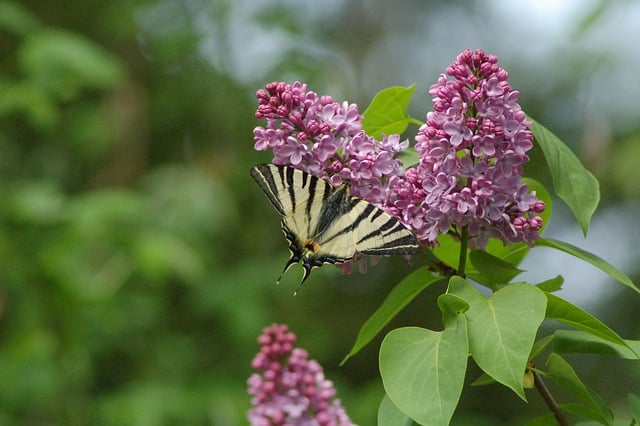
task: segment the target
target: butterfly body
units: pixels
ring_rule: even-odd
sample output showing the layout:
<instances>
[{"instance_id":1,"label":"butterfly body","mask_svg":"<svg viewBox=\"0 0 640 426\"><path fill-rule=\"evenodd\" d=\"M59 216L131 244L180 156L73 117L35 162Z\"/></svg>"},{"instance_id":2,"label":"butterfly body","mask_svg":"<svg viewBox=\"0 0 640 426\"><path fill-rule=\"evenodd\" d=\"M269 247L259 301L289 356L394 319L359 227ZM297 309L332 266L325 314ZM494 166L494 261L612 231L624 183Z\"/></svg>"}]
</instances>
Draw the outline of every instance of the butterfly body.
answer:
<instances>
[{"instance_id":1,"label":"butterfly body","mask_svg":"<svg viewBox=\"0 0 640 426\"><path fill-rule=\"evenodd\" d=\"M348 185L335 187L327 181L295 168L270 164L263 164L251 168L251 175L261 187L275 208L282 216L282 228L289 245L291 256L285 266L283 273L293 264L301 262L304 269L303 283L313 268L321 266L325 263L340 264L349 261L358 253L368 255L415 254L419 248L416 238L396 219L381 209L362 199L350 195Z\"/></svg>"}]
</instances>

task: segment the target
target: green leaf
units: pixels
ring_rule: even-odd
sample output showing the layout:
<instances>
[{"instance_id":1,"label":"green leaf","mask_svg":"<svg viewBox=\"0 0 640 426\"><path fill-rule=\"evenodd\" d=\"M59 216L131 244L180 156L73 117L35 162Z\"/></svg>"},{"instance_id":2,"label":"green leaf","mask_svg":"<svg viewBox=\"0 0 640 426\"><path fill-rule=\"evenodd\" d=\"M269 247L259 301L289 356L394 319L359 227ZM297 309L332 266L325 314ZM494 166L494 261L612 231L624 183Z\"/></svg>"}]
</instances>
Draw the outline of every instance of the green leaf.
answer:
<instances>
[{"instance_id":1,"label":"green leaf","mask_svg":"<svg viewBox=\"0 0 640 426\"><path fill-rule=\"evenodd\" d=\"M517 268L510 263L503 260L483 250L472 250L469 254L469 259L479 273L468 272L469 278L477 281L497 291L500 284L505 284L510 282L516 276L524 271Z\"/></svg>"},{"instance_id":2,"label":"green leaf","mask_svg":"<svg viewBox=\"0 0 640 426\"><path fill-rule=\"evenodd\" d=\"M555 335L549 335L537 340L536 340L532 348L529 358L535 358L547 347L549 343L553 341ZM492 384L496 382L492 377L484 373L470 385L475 386L480 386L485 385Z\"/></svg>"},{"instance_id":3,"label":"green leaf","mask_svg":"<svg viewBox=\"0 0 640 426\"><path fill-rule=\"evenodd\" d=\"M443 314L448 315L454 315L465 312L469 308L469 304L461 298L453 294L447 293L439 296L437 302L439 308Z\"/></svg>"},{"instance_id":4,"label":"green leaf","mask_svg":"<svg viewBox=\"0 0 640 426\"><path fill-rule=\"evenodd\" d=\"M587 353L603 355L612 355L627 359L631 359L636 360L640 359L640 341L625 339L623 346L604 339L582 331L568 330L557 330L554 334L554 351L558 353Z\"/></svg>"},{"instance_id":5,"label":"green leaf","mask_svg":"<svg viewBox=\"0 0 640 426\"><path fill-rule=\"evenodd\" d=\"M506 247L502 241L494 239L489 239L485 252L494 257L510 264L515 267L519 264L529 251L530 247L524 243L514 243ZM460 243L453 237L449 234L441 234L437 239L438 245L432 249L433 254L445 264L453 267L458 265L458 261L460 250ZM466 275L473 275L477 278L481 278L480 273L470 259L470 252L467 253L467 267L465 271Z\"/></svg>"},{"instance_id":6,"label":"green leaf","mask_svg":"<svg viewBox=\"0 0 640 426\"><path fill-rule=\"evenodd\" d=\"M396 134L402 134L406 129L409 123L408 107L412 98L415 88L415 84L407 87L396 86L381 90L373 99L363 114L364 118L362 122L363 128L368 134L380 140L382 132L387 135Z\"/></svg>"},{"instance_id":7,"label":"green leaf","mask_svg":"<svg viewBox=\"0 0 640 426\"><path fill-rule=\"evenodd\" d=\"M534 358L538 356L553 340L554 339L554 335L549 335L539 339L535 342L531 351L530 358Z\"/></svg>"},{"instance_id":8,"label":"green leaf","mask_svg":"<svg viewBox=\"0 0 640 426\"><path fill-rule=\"evenodd\" d=\"M531 248L525 243L514 243L506 246L502 241L494 238L490 238L486 248L486 252L515 266L517 266L524 258Z\"/></svg>"},{"instance_id":9,"label":"green leaf","mask_svg":"<svg viewBox=\"0 0 640 426\"><path fill-rule=\"evenodd\" d=\"M627 401L632 415L634 420L638 423L640 423L640 397L630 392L627 396Z\"/></svg>"},{"instance_id":10,"label":"green leaf","mask_svg":"<svg viewBox=\"0 0 640 426\"><path fill-rule=\"evenodd\" d=\"M564 279L562 275L557 275L556 277L549 279L539 283L535 284L538 288L546 292L553 292L557 291L561 289L564 282Z\"/></svg>"},{"instance_id":11,"label":"green leaf","mask_svg":"<svg viewBox=\"0 0 640 426\"><path fill-rule=\"evenodd\" d=\"M611 329L599 320L587 312L565 300L557 296L550 293L545 293L547 298L547 303L546 318L558 321L601 338L617 344L624 345L623 339Z\"/></svg>"},{"instance_id":12,"label":"green leaf","mask_svg":"<svg viewBox=\"0 0 640 426\"><path fill-rule=\"evenodd\" d=\"M551 353L547 361L547 376L577 397L583 408L579 410L573 410L570 405L560 407L571 413L584 416L608 425L613 424L613 418L611 412L598 395L586 386L583 383L568 363L561 357L555 353Z\"/></svg>"},{"instance_id":13,"label":"green leaf","mask_svg":"<svg viewBox=\"0 0 640 426\"><path fill-rule=\"evenodd\" d=\"M561 410L573 416L585 418L583 417L591 418L594 416L593 409L584 404L578 403L566 403L558 405ZM578 426L595 426L604 424L612 426L621 426L614 423L608 423L601 421L595 422L589 421L575 423Z\"/></svg>"},{"instance_id":14,"label":"green leaf","mask_svg":"<svg viewBox=\"0 0 640 426\"><path fill-rule=\"evenodd\" d=\"M432 250L433 254L444 263L450 266L458 267L458 259L460 251L460 242L454 238L454 237L447 233L448 234L440 234L437 239L437 245ZM469 268L465 273L469 273L473 269Z\"/></svg>"},{"instance_id":15,"label":"green leaf","mask_svg":"<svg viewBox=\"0 0 640 426\"><path fill-rule=\"evenodd\" d=\"M531 129L537 142L541 148L549 167L555 192L570 208L582 229L583 233L587 234L591 218L597 207L600 199L599 185L598 181L593 174L586 170L579 160L567 145L566 145L551 132L534 120Z\"/></svg>"},{"instance_id":16,"label":"green leaf","mask_svg":"<svg viewBox=\"0 0 640 426\"><path fill-rule=\"evenodd\" d=\"M449 322L444 331L438 332L416 327L407 327L394 330L386 336L381 346L379 364L384 387L393 404L419 424L443 426L448 425L457 405L463 388L468 354L468 345L466 329L466 321L464 315L457 315L455 321Z\"/></svg>"},{"instance_id":17,"label":"green leaf","mask_svg":"<svg viewBox=\"0 0 640 426\"><path fill-rule=\"evenodd\" d=\"M396 407L386 394L385 394L378 408L377 425L400 426L412 426L414 421Z\"/></svg>"},{"instance_id":18,"label":"green leaf","mask_svg":"<svg viewBox=\"0 0 640 426\"><path fill-rule=\"evenodd\" d=\"M433 275L424 268L420 268L404 278L401 282L397 284L377 310L368 319L361 328L354 344L352 348L342 361L341 365L345 363L348 359L357 353L367 344L409 303L421 292L430 285L446 280Z\"/></svg>"},{"instance_id":19,"label":"green leaf","mask_svg":"<svg viewBox=\"0 0 640 426\"><path fill-rule=\"evenodd\" d=\"M470 306L465 315L468 321L468 328L470 351L474 359L481 369L497 381L510 388L519 396L526 401L523 385L523 379L537 330L544 318L546 299L543 292L534 286L523 284L514 284L506 286L493 294L488 300L468 281L454 275L449 282L449 292L457 295L467 301Z\"/></svg>"},{"instance_id":20,"label":"green leaf","mask_svg":"<svg viewBox=\"0 0 640 426\"><path fill-rule=\"evenodd\" d=\"M471 386L483 386L492 384L496 383L496 380L492 377L485 373L483 373L480 377L473 382L472 381Z\"/></svg>"},{"instance_id":21,"label":"green leaf","mask_svg":"<svg viewBox=\"0 0 640 426\"><path fill-rule=\"evenodd\" d=\"M640 289L634 284L628 276L609 263L597 256L591 253L581 249L568 243L553 239L547 238L542 238L535 241L535 247L544 246L556 249L564 252L580 259L592 265L606 273L620 283L640 293Z\"/></svg>"},{"instance_id":22,"label":"green leaf","mask_svg":"<svg viewBox=\"0 0 640 426\"><path fill-rule=\"evenodd\" d=\"M417 151L412 147L408 147L406 150L402 151L398 154L399 159L401 160L404 168L408 168L419 163L419 156Z\"/></svg>"}]
</instances>

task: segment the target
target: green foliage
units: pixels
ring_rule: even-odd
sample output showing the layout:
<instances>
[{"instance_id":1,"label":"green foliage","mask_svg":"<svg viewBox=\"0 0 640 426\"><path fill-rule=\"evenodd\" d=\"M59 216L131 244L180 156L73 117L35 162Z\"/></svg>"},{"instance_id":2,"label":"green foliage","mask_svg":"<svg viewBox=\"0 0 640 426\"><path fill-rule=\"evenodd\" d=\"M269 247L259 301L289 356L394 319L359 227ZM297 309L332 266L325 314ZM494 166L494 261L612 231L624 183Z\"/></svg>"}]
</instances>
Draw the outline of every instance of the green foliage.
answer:
<instances>
[{"instance_id":1,"label":"green foliage","mask_svg":"<svg viewBox=\"0 0 640 426\"><path fill-rule=\"evenodd\" d=\"M17 60L18 68L26 78L40 89L45 91L63 101L76 98L81 91L95 89L99 90L112 88L124 78L124 70L121 63L98 45L85 38L64 30L46 28L31 34L25 38L21 47Z\"/></svg>"},{"instance_id":2,"label":"green foliage","mask_svg":"<svg viewBox=\"0 0 640 426\"><path fill-rule=\"evenodd\" d=\"M96 7L89 13L81 6L77 28L85 27L86 33L48 25L49 15L34 16L24 3L0 2L0 26L3 54L0 78L0 241L0 387L12 392L0 392L0 424L243 424L248 403L245 383L257 333L267 322L264 307L269 297L257 290L260 274L232 276L230 271L263 269L268 261L247 260L243 269L229 261L238 246L230 235L239 229L238 198L229 191L231 175L207 160L219 119L210 101L218 92L189 73L188 79L204 94L197 107L211 122L206 138L193 131L189 147L199 152L198 163L185 164L183 135L169 131L183 109L176 107L187 86L170 88L163 64L146 68L144 62L127 61L140 50L134 37L109 32L100 40L100 29L107 29L109 19L125 20L133 14L132 3L114 2L108 8ZM238 309L237 292L233 298L223 289L236 287L251 291L253 296ZM227 163L226 153L220 149L216 162ZM216 83L228 90L238 90L225 82ZM62 15L75 13L77 4Z\"/></svg>"},{"instance_id":3,"label":"green foliage","mask_svg":"<svg viewBox=\"0 0 640 426\"><path fill-rule=\"evenodd\" d=\"M571 367L563 358L556 354L551 354L547 361L547 376L567 390L578 399L579 403L561 404L563 410L575 415L587 417L606 425L613 425L613 417L611 412L602 399L583 383L575 372Z\"/></svg>"},{"instance_id":4,"label":"green foliage","mask_svg":"<svg viewBox=\"0 0 640 426\"><path fill-rule=\"evenodd\" d=\"M357 353L368 343L408 304L421 292L429 286L444 281L430 273L425 269L418 269L397 284L377 310L373 313L361 328L353 347L343 360L342 363L346 362L348 359Z\"/></svg>"},{"instance_id":5,"label":"green foliage","mask_svg":"<svg viewBox=\"0 0 640 426\"><path fill-rule=\"evenodd\" d=\"M383 133L387 135L396 134L402 134L405 130L410 122L410 118L407 111L410 102L415 88L415 84L408 87L393 87L382 90L375 96L364 112L363 129L370 135L379 139Z\"/></svg>"},{"instance_id":6,"label":"green foliage","mask_svg":"<svg viewBox=\"0 0 640 426\"><path fill-rule=\"evenodd\" d=\"M440 332L414 327L406 327L393 330L385 337L380 350L380 371L386 392L393 404L421 425L445 425L449 423L455 409L463 387L467 360L467 331L465 317L459 314L445 324L445 330Z\"/></svg>"},{"instance_id":7,"label":"green foliage","mask_svg":"<svg viewBox=\"0 0 640 426\"><path fill-rule=\"evenodd\" d=\"M532 419L526 423L526 426L557 426L558 424L557 420L553 414L548 414L543 416L542 416Z\"/></svg>"},{"instance_id":8,"label":"green foliage","mask_svg":"<svg viewBox=\"0 0 640 426\"><path fill-rule=\"evenodd\" d=\"M16 3L7 1L0 2L0 28L18 36L23 36L38 29L40 25L37 19L27 10L22 6Z\"/></svg>"},{"instance_id":9,"label":"green foliage","mask_svg":"<svg viewBox=\"0 0 640 426\"><path fill-rule=\"evenodd\" d=\"M570 208L577 220L585 236L587 234L591 218L597 207L600 200L599 182L593 174L586 170L579 160L567 146L550 131L535 121L531 127L535 136L535 140L542 149L550 171L556 195L562 199Z\"/></svg>"},{"instance_id":10,"label":"green foliage","mask_svg":"<svg viewBox=\"0 0 640 426\"><path fill-rule=\"evenodd\" d=\"M593 254L567 243L553 239L549 239L541 238L535 242L535 246L543 246L553 248L562 251L586 262L601 270L620 283L630 288L636 292L640 293L640 290L627 275L603 259Z\"/></svg>"},{"instance_id":11,"label":"green foliage","mask_svg":"<svg viewBox=\"0 0 640 426\"><path fill-rule=\"evenodd\" d=\"M555 352L560 353L585 353L605 355L613 355L621 358L635 360L640 359L640 341L624 339L622 344L610 341L612 340L599 337L594 333L570 330L556 330L553 335L553 347Z\"/></svg>"},{"instance_id":12,"label":"green foliage","mask_svg":"<svg viewBox=\"0 0 640 426\"><path fill-rule=\"evenodd\" d=\"M522 284L515 284L507 286L496 292L488 299L480 293L467 281L458 277L452 277L449 291L467 301L470 307L465 314L468 320L469 348L472 356L481 369L497 381L510 388L524 400L526 400L523 387L523 378L536 333L543 320L546 301L542 292L533 286Z\"/></svg>"},{"instance_id":13,"label":"green foliage","mask_svg":"<svg viewBox=\"0 0 640 426\"><path fill-rule=\"evenodd\" d=\"M483 250L472 250L469 254L469 260L478 272L468 272L468 276L478 282L491 287L494 290L498 290L499 286L510 282L518 275L524 271L519 269L512 264L497 257Z\"/></svg>"},{"instance_id":14,"label":"green foliage","mask_svg":"<svg viewBox=\"0 0 640 426\"><path fill-rule=\"evenodd\" d=\"M550 293L546 293L547 299L547 307L545 317L546 319L555 320L565 324L584 331L598 337L619 345L624 345L624 340L612 330L599 320L580 308L561 298Z\"/></svg>"},{"instance_id":15,"label":"green foliage","mask_svg":"<svg viewBox=\"0 0 640 426\"><path fill-rule=\"evenodd\" d=\"M640 399L637 395L629 393L627 398L628 404L630 408L633 418L634 419L636 423L640 423Z\"/></svg>"},{"instance_id":16,"label":"green foliage","mask_svg":"<svg viewBox=\"0 0 640 426\"><path fill-rule=\"evenodd\" d=\"M386 394L385 395L380 404L378 411L377 424L382 425L409 426L414 424L412 419L410 418L396 407Z\"/></svg>"}]
</instances>

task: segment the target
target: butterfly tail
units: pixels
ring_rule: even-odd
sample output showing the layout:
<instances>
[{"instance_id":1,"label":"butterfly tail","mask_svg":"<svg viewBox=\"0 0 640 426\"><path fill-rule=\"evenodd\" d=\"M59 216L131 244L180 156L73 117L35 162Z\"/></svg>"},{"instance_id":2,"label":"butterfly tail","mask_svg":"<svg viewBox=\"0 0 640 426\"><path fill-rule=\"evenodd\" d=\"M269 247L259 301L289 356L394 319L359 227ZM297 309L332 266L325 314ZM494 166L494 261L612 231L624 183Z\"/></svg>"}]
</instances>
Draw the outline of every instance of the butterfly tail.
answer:
<instances>
[{"instance_id":1,"label":"butterfly tail","mask_svg":"<svg viewBox=\"0 0 640 426\"><path fill-rule=\"evenodd\" d=\"M292 256L287 262L284 267L282 272L278 279L277 278L276 284L279 284L281 280L285 273L289 270L291 266L297 263L300 259L295 256ZM305 271L305 279L307 274Z\"/></svg>"}]
</instances>

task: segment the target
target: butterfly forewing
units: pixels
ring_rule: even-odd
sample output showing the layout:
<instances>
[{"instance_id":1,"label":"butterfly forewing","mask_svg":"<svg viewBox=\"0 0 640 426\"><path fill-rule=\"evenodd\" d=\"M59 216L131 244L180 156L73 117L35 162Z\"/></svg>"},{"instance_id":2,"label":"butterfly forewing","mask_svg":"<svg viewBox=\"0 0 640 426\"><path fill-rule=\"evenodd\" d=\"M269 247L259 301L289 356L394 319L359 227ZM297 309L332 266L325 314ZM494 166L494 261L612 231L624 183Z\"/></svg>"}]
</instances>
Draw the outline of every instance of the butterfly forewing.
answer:
<instances>
[{"instance_id":1,"label":"butterfly forewing","mask_svg":"<svg viewBox=\"0 0 640 426\"><path fill-rule=\"evenodd\" d=\"M308 209L320 202L324 195L335 190L335 188L327 182L314 176L300 170L291 167L279 166L271 164L263 164L252 167L251 174L254 179L260 186L268 197L272 204L281 215L285 216L293 214L297 212L301 209Z\"/></svg>"}]
</instances>

